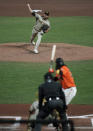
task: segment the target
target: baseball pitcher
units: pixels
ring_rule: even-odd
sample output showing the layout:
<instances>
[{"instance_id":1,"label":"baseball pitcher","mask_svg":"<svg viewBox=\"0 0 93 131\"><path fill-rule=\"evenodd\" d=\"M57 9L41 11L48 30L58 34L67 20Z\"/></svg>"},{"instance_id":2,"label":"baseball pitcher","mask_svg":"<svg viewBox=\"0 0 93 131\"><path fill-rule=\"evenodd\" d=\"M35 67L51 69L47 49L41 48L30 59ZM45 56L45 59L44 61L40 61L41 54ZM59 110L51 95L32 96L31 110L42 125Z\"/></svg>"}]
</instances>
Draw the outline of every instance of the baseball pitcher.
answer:
<instances>
[{"instance_id":1,"label":"baseball pitcher","mask_svg":"<svg viewBox=\"0 0 93 131\"><path fill-rule=\"evenodd\" d=\"M40 53L38 52L38 48L40 44L43 34L48 32L50 28L50 23L48 19L49 17L49 12L44 12L42 17L40 14L37 13L42 11L40 10L32 10L29 3L28 5L27 3L27 6L30 12L36 19L36 24L34 26L32 31L31 44L35 45L34 49L34 53L36 54ZM37 40L35 44L34 40L37 35Z\"/></svg>"}]
</instances>

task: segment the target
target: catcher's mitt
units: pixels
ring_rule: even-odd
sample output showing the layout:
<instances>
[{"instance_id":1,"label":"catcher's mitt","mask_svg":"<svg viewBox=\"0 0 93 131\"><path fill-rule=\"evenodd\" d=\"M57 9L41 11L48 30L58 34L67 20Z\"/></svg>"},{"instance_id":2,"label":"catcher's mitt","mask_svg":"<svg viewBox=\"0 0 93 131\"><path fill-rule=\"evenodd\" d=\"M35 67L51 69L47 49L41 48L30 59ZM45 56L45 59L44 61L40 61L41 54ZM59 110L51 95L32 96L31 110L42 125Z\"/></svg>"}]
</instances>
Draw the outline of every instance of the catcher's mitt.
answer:
<instances>
[{"instance_id":1,"label":"catcher's mitt","mask_svg":"<svg viewBox=\"0 0 93 131\"><path fill-rule=\"evenodd\" d=\"M42 29L45 34L46 32L49 28L49 26L48 25L44 25L41 27L41 31Z\"/></svg>"}]
</instances>

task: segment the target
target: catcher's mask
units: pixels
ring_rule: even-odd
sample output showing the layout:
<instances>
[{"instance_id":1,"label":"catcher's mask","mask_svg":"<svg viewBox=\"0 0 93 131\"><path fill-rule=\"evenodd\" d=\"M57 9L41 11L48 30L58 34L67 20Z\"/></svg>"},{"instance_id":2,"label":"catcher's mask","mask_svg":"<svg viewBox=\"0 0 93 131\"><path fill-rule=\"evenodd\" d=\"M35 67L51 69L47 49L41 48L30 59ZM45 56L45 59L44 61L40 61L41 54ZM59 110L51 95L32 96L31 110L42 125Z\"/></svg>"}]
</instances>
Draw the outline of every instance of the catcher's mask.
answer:
<instances>
[{"instance_id":1,"label":"catcher's mask","mask_svg":"<svg viewBox=\"0 0 93 131\"><path fill-rule=\"evenodd\" d=\"M62 58L57 58L56 61L56 70L61 68L64 64L64 62Z\"/></svg>"},{"instance_id":2,"label":"catcher's mask","mask_svg":"<svg viewBox=\"0 0 93 131\"><path fill-rule=\"evenodd\" d=\"M45 74L44 77L45 81L52 80L53 80L53 77L51 73L49 72Z\"/></svg>"}]
</instances>

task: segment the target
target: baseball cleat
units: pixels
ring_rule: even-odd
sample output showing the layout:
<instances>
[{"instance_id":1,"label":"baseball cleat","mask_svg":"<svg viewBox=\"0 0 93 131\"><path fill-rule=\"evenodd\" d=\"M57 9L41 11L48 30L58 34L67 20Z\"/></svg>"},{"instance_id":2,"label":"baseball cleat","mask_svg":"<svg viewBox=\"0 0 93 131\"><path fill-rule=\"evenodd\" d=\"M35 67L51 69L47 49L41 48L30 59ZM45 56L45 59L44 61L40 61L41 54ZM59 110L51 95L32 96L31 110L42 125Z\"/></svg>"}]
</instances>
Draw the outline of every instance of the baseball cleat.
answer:
<instances>
[{"instance_id":1,"label":"baseball cleat","mask_svg":"<svg viewBox=\"0 0 93 131\"><path fill-rule=\"evenodd\" d=\"M34 45L35 45L35 44L34 40L31 44Z\"/></svg>"},{"instance_id":2,"label":"baseball cleat","mask_svg":"<svg viewBox=\"0 0 93 131\"><path fill-rule=\"evenodd\" d=\"M37 49L35 49L32 51L36 54L38 54L39 53Z\"/></svg>"}]
</instances>

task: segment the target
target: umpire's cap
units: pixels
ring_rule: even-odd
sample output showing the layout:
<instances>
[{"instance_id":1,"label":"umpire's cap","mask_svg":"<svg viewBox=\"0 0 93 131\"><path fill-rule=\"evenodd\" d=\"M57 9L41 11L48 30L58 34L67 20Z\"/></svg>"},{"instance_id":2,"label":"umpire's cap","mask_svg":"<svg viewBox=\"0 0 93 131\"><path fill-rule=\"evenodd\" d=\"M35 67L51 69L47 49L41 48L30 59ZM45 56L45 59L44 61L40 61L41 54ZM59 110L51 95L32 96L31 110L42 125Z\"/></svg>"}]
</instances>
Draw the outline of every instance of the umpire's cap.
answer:
<instances>
[{"instance_id":1,"label":"umpire's cap","mask_svg":"<svg viewBox=\"0 0 93 131\"><path fill-rule=\"evenodd\" d=\"M45 81L46 80L50 79L53 80L53 77L51 73L49 72L47 72L44 76Z\"/></svg>"},{"instance_id":2,"label":"umpire's cap","mask_svg":"<svg viewBox=\"0 0 93 131\"><path fill-rule=\"evenodd\" d=\"M60 69L64 64L65 66L64 62L65 61L61 58L57 58L56 61L56 69Z\"/></svg>"},{"instance_id":3,"label":"umpire's cap","mask_svg":"<svg viewBox=\"0 0 93 131\"><path fill-rule=\"evenodd\" d=\"M45 11L44 14L48 16L51 14L47 11Z\"/></svg>"}]
</instances>

